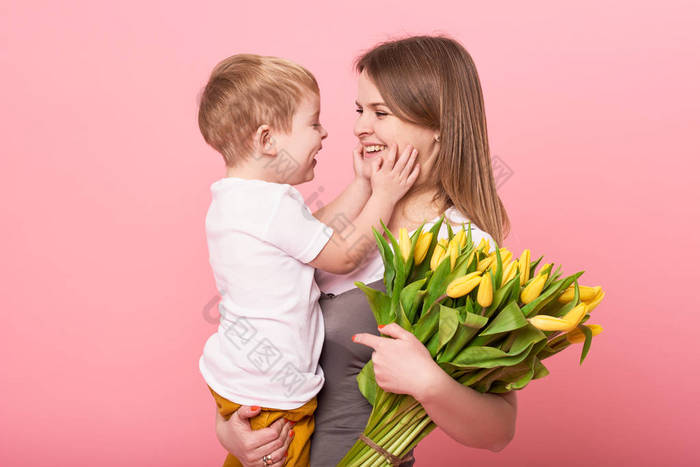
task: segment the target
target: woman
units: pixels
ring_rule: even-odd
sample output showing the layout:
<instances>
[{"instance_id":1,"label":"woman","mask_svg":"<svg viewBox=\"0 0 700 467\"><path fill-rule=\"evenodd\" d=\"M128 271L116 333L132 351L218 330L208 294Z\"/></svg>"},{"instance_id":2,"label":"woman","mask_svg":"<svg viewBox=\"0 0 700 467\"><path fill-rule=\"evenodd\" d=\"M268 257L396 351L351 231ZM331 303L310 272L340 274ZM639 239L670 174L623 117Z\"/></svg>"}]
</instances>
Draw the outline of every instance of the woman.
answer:
<instances>
[{"instance_id":1,"label":"woman","mask_svg":"<svg viewBox=\"0 0 700 467\"><path fill-rule=\"evenodd\" d=\"M413 231L424 222L426 230L443 214L453 226L471 219L473 240L496 239L500 245L508 232L509 220L497 193L491 168L484 107L479 79L471 57L460 44L449 38L419 36L381 44L359 58L356 68L359 73L357 107L359 115L354 131L363 147L363 157L389 157L389 146L397 143L399 151L410 143L419 150L420 177L397 206L387 226L396 237L401 226ZM361 267L347 275L335 275L317 271L316 280L323 293L321 299L326 332L321 362L326 381L318 399L311 453L311 466L335 466L364 430L371 407L359 392L355 378L366 362L372 359L377 383L387 391L411 395L420 401L437 426L454 439L467 446L498 451L504 448L514 435L517 406L515 392L503 395L483 394L455 382L432 360L427 350L412 334L393 324L384 327L381 333L391 338L380 337L364 294L352 284L358 280L382 290L383 263L378 252ZM240 459L246 459L250 465L282 465L293 428L283 421L263 430L252 432L245 419L258 413L245 406L228 422L217 420L217 433L223 446ZM447 236L446 226L442 227L440 238ZM408 455L403 465L413 465ZM260 460L268 454L273 462Z\"/></svg>"}]
</instances>

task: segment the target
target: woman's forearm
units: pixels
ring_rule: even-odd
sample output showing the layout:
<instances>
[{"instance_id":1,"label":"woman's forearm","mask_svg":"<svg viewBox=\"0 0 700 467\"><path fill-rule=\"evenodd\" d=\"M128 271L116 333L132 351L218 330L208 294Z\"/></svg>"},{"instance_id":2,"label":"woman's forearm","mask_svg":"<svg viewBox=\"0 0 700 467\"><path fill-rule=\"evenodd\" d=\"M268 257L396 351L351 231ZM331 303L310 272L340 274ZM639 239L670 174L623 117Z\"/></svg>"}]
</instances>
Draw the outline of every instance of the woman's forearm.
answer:
<instances>
[{"instance_id":1,"label":"woman's forearm","mask_svg":"<svg viewBox=\"0 0 700 467\"><path fill-rule=\"evenodd\" d=\"M416 394L416 399L421 403L432 420L447 434L460 443L472 447L500 451L510 442L514 435L517 409L516 397L514 391L504 395L482 393L460 384L436 366L435 376L426 379L427 384L420 394Z\"/></svg>"}]
</instances>

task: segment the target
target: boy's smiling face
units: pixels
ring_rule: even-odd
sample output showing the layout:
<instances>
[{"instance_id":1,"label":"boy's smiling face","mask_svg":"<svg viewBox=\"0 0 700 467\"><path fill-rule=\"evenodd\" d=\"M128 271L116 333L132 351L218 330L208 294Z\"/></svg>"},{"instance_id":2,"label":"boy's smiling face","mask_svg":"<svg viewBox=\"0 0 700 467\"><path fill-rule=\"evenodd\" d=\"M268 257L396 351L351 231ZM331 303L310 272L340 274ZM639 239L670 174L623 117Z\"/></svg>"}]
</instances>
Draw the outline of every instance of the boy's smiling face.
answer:
<instances>
[{"instance_id":1,"label":"boy's smiling face","mask_svg":"<svg viewBox=\"0 0 700 467\"><path fill-rule=\"evenodd\" d=\"M315 157L322 147L322 140L327 137L327 132L320 123L320 96L308 93L302 100L298 106L292 120L292 130L287 134L274 131L274 144L277 151L276 161L271 164L277 166L280 183L286 183L293 185L311 181L314 177Z\"/></svg>"}]
</instances>

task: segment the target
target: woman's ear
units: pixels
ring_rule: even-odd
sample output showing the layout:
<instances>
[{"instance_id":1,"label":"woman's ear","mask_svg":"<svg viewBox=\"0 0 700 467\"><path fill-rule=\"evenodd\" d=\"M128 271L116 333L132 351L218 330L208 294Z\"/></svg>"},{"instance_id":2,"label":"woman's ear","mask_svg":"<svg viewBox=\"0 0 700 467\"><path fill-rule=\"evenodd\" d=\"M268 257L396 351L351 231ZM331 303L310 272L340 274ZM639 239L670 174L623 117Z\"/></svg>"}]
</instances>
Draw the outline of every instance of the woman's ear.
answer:
<instances>
[{"instance_id":1,"label":"woman's ear","mask_svg":"<svg viewBox=\"0 0 700 467\"><path fill-rule=\"evenodd\" d=\"M273 137L272 132L269 126L265 124L259 126L256 132L254 139L254 144L258 153L269 156L273 156L277 153L275 142Z\"/></svg>"}]
</instances>

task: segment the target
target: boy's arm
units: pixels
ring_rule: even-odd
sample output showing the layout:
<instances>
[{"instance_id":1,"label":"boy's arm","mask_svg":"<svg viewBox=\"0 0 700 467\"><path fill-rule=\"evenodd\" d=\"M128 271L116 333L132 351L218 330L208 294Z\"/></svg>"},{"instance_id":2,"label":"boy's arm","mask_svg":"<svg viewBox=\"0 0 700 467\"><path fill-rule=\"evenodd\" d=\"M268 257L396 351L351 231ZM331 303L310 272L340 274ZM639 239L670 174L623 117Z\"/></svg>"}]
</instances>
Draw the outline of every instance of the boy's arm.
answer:
<instances>
[{"instance_id":1,"label":"boy's arm","mask_svg":"<svg viewBox=\"0 0 700 467\"><path fill-rule=\"evenodd\" d=\"M419 173L419 165L414 163L418 152L408 144L397 161L396 158L397 147L393 144L386 159L374 166L371 176L371 183L372 193L361 211L353 221L340 232L334 231L331 237L319 254L309 264L318 269L337 274L347 274L363 262L366 256L377 248L372 229L382 232L381 222L389 224L395 205L415 182Z\"/></svg>"},{"instance_id":2,"label":"boy's arm","mask_svg":"<svg viewBox=\"0 0 700 467\"><path fill-rule=\"evenodd\" d=\"M335 231L320 253L308 264L318 269L337 274L345 274L355 269L376 246L376 242L372 230L382 231L381 220L386 226L391 218L396 200L378 193L373 193L369 198L360 212L353 221L340 232Z\"/></svg>"},{"instance_id":3,"label":"boy's arm","mask_svg":"<svg viewBox=\"0 0 700 467\"><path fill-rule=\"evenodd\" d=\"M314 217L325 224L331 226L331 222L339 215L343 215L350 221L354 221L370 197L371 193L371 185L368 179L360 177L356 177L339 196L327 205L322 207L312 214Z\"/></svg>"}]
</instances>

